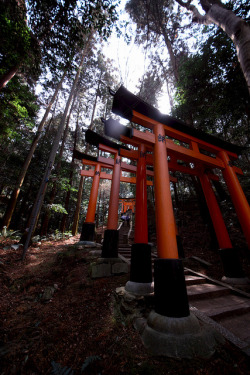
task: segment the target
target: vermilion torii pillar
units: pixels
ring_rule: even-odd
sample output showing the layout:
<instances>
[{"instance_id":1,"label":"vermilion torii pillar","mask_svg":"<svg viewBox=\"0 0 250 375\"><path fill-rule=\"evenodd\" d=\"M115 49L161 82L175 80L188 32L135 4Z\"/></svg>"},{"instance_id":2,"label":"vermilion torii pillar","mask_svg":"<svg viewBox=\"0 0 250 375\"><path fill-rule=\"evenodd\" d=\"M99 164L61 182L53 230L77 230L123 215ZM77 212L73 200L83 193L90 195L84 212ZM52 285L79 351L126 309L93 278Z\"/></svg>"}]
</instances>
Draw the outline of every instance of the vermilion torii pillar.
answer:
<instances>
[{"instance_id":1,"label":"vermilion torii pillar","mask_svg":"<svg viewBox=\"0 0 250 375\"><path fill-rule=\"evenodd\" d=\"M134 243L131 249L131 260L130 279L126 284L126 290L133 293L143 295L153 293L152 274L151 247L148 243L148 224L147 207L146 160L146 145L140 144L138 150L138 155L136 179L137 179L136 188L136 202L135 225L135 232Z\"/></svg>"},{"instance_id":2,"label":"vermilion torii pillar","mask_svg":"<svg viewBox=\"0 0 250 375\"><path fill-rule=\"evenodd\" d=\"M234 279L234 282L239 283L243 283L246 279L237 253L233 247L218 203L209 179L207 173L203 172L199 177L202 187L212 221L216 235L219 246L220 247L219 252L221 257L224 270L224 275L222 280L226 282Z\"/></svg>"},{"instance_id":3,"label":"vermilion torii pillar","mask_svg":"<svg viewBox=\"0 0 250 375\"><path fill-rule=\"evenodd\" d=\"M107 228L104 233L104 239L102 249L102 258L118 258L118 249L119 231L117 230L118 222L118 217L119 195L120 187L121 165L121 161L120 150L125 148L129 151L127 148L110 141L102 137L90 130L88 130L85 135L85 138L87 142L98 147L101 150L113 154L114 156L113 174L111 187L108 218Z\"/></svg>"},{"instance_id":4,"label":"vermilion torii pillar","mask_svg":"<svg viewBox=\"0 0 250 375\"><path fill-rule=\"evenodd\" d=\"M98 195L98 191L100 179L108 179L112 180L113 176L103 172L101 172L101 168L113 169L113 163L114 163L113 159L106 159L107 164L103 163L99 163L95 157L81 153L79 153L80 159L81 157L83 165L89 165L94 166L95 170L87 171L85 170L81 171L81 175L88 177L93 177L92 187L89 199L89 203L85 222L83 223L80 241L88 241L93 242L95 237L95 217L96 207ZM129 183L136 183L135 178L129 178L123 177L120 172L119 178L121 181ZM128 164L127 169L124 165L125 170L129 170L130 166ZM151 184L151 181L146 182ZM113 217L113 221L115 220ZM117 210L118 213L118 207Z\"/></svg>"},{"instance_id":5,"label":"vermilion torii pillar","mask_svg":"<svg viewBox=\"0 0 250 375\"><path fill-rule=\"evenodd\" d=\"M163 124L156 123L153 130L155 135L154 154L154 173L156 217L157 242L157 246L159 258L155 260L154 280L155 294L155 311L161 315L171 317L184 317L189 316L189 307L186 288L184 273L182 262L178 257L178 252L176 236L175 222L172 203L171 193L169 187L170 186L165 136L165 130Z\"/></svg>"},{"instance_id":6,"label":"vermilion torii pillar","mask_svg":"<svg viewBox=\"0 0 250 375\"><path fill-rule=\"evenodd\" d=\"M138 152L130 150L126 147L110 141L90 130L88 130L85 135L86 141L91 144L97 146L100 150L114 155L113 173L110 197L108 219L107 228L104 234L104 240L102 250L102 257L107 258L113 258L118 257L118 241L119 233L117 229L118 221L119 189L120 191L121 161L121 155L128 158L138 159ZM143 258L145 254L145 265L147 262L147 271L143 279L143 281L151 279L150 284L152 282L151 259L151 249L145 236L145 232L147 235L147 207L146 184L147 182L146 177L146 173L153 173L146 170L145 157L145 152L140 162L139 175L135 166L134 170L137 174L136 181L136 185L140 184L137 195L138 196L136 210L138 207L139 215L142 210L145 216L143 219L142 224L137 221L138 224L141 228L136 229L138 240L145 240L144 246L145 252ZM97 157L103 164L108 163L108 159L101 157ZM141 270L141 277L143 272L145 273L144 269ZM130 170L133 168L130 165ZM176 180L173 177L172 180ZM135 275L138 272L134 272Z\"/></svg>"},{"instance_id":7,"label":"vermilion torii pillar","mask_svg":"<svg viewBox=\"0 0 250 375\"><path fill-rule=\"evenodd\" d=\"M247 241L249 250L250 250L250 208L248 202L237 177L234 166L227 153L224 150L219 153L219 156L224 163L224 168L222 171L223 176L226 183L234 205L238 218Z\"/></svg>"},{"instance_id":8,"label":"vermilion torii pillar","mask_svg":"<svg viewBox=\"0 0 250 375\"><path fill-rule=\"evenodd\" d=\"M104 233L104 240L102 250L102 257L107 258L114 258L118 257L118 251L119 231L117 230L118 220L119 193L120 189L121 162L121 158L118 154L118 151L114 155L114 164L112 181L111 188L109 206L108 219L107 228Z\"/></svg>"},{"instance_id":9,"label":"vermilion torii pillar","mask_svg":"<svg viewBox=\"0 0 250 375\"><path fill-rule=\"evenodd\" d=\"M80 241L88 242L92 242L94 241L95 233L95 217L96 207L98 195L98 191L100 178L101 168L100 164L96 164L95 169L92 185L91 191L89 199L89 203L86 218L84 223L83 223Z\"/></svg>"}]
</instances>

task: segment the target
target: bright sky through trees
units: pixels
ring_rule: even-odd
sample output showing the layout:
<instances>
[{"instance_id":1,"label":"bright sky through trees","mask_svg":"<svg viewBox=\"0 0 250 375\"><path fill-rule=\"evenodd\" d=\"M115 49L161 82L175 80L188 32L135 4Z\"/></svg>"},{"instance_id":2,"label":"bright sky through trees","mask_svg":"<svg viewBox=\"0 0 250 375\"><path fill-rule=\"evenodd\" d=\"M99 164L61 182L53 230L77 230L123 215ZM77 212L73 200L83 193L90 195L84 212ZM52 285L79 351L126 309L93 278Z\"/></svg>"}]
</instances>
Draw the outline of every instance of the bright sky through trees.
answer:
<instances>
[{"instance_id":1,"label":"bright sky through trees","mask_svg":"<svg viewBox=\"0 0 250 375\"><path fill-rule=\"evenodd\" d=\"M114 32L110 38L109 37L108 43L104 45L103 52L106 56L114 61L114 67L116 68L119 81L129 90L136 95L139 90L139 81L147 71L147 68L150 62L147 55L147 50L136 44L134 40L135 38L136 29L125 10L126 0L122 0L120 5L121 11L120 19L129 22L128 28L129 30L129 35L132 34L133 36L129 45L124 41L123 35L119 39ZM170 104L166 88L164 85L161 97L159 98L158 105L158 109L162 112L168 114L170 111Z\"/></svg>"}]
</instances>

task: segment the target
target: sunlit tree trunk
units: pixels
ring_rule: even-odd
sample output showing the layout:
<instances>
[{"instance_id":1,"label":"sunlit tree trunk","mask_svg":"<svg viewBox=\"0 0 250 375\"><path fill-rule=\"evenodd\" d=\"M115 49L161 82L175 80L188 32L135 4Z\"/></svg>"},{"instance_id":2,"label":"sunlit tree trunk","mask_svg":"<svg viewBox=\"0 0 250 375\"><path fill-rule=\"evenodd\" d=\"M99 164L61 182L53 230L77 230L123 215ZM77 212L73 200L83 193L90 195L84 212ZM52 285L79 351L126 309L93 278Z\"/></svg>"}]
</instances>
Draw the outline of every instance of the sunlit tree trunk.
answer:
<instances>
[{"instance_id":1,"label":"sunlit tree trunk","mask_svg":"<svg viewBox=\"0 0 250 375\"><path fill-rule=\"evenodd\" d=\"M242 70L246 80L249 92L250 94L250 27L244 20L237 16L231 11L225 8L222 3L218 0L200 0L200 4L205 12L205 15L201 15L198 10L195 6L190 4L190 1L186 2L180 0L176 0L179 4L187 9L193 13L193 21L205 25L214 24L223 29L233 42L236 48L239 63L240 63Z\"/></svg>"},{"instance_id":2,"label":"sunlit tree trunk","mask_svg":"<svg viewBox=\"0 0 250 375\"><path fill-rule=\"evenodd\" d=\"M5 74L4 73L0 79L0 90L2 90L13 77L16 74L22 63L23 62L20 62L14 66L12 66Z\"/></svg>"}]
</instances>

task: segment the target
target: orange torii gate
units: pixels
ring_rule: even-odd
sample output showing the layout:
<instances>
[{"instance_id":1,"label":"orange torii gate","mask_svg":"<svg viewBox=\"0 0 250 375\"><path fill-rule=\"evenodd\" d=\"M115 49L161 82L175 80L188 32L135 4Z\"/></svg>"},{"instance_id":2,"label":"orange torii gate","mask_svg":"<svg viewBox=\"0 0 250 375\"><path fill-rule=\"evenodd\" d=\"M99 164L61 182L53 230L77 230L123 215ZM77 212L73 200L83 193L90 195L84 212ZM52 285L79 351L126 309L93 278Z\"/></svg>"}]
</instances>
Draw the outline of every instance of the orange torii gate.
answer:
<instances>
[{"instance_id":1,"label":"orange torii gate","mask_svg":"<svg viewBox=\"0 0 250 375\"><path fill-rule=\"evenodd\" d=\"M131 210L132 213L136 212L135 211L135 198L120 198L119 200L119 204L123 205L122 206L121 211L121 213L125 213L129 210ZM153 186L153 181L152 184Z\"/></svg>"},{"instance_id":2,"label":"orange torii gate","mask_svg":"<svg viewBox=\"0 0 250 375\"><path fill-rule=\"evenodd\" d=\"M85 135L86 141L91 144L97 146L99 150L109 153L114 154L114 159L110 159L100 156L98 157L98 161L106 165L112 165L113 169L112 185L111 186L110 199L107 228L104 234L104 240L102 248L102 257L111 258L118 257L118 233L117 229L118 219L119 192L120 188L120 179L121 169L125 170L125 171L137 173L136 184L139 187L141 179L138 173L138 167L122 163L121 156L133 159L137 159L139 156L138 152L131 150L124 146L119 145L104 138L89 129ZM143 213L141 222L135 224L136 228L136 233L141 237L147 237L146 240L148 243L147 229L147 214L144 208L147 203L146 194L142 193L138 200L138 207L135 209L141 210L143 209ZM155 173L145 168L145 184L146 182L146 174L153 176ZM176 178L171 176L170 180L176 183ZM149 268L151 274L151 263Z\"/></svg>"},{"instance_id":3,"label":"orange torii gate","mask_svg":"<svg viewBox=\"0 0 250 375\"><path fill-rule=\"evenodd\" d=\"M109 169L113 169L114 160L110 158L106 158L106 163L102 163L97 161L98 158L93 157L82 153L82 157L86 157L82 161L83 165L95 167L93 169L85 170L81 170L81 176L89 177L93 178L92 188L90 194L89 203L85 222L83 224L80 241L94 241L95 227L95 216L97 200L98 196L99 180L102 179L112 180L112 174L101 171L101 168ZM136 177L128 177L122 176L121 172L120 178L120 182L136 184ZM122 171L130 172L134 173L134 166L124 163L122 163ZM147 180L147 185L152 187L153 183L152 180ZM177 180L173 178L173 183ZM151 170L149 173L152 174ZM90 159L86 158L90 157Z\"/></svg>"},{"instance_id":4,"label":"orange torii gate","mask_svg":"<svg viewBox=\"0 0 250 375\"><path fill-rule=\"evenodd\" d=\"M169 116L163 115L157 110L136 96L132 94L122 86L114 95L113 112L146 128L151 129L144 132L123 126L113 119L105 121L105 134L126 143L137 143L144 144L153 154L148 156L153 159L154 171L154 177L157 233L157 249L159 258L155 262L155 310L158 314L169 317L189 317L189 309L183 268L182 263L178 256L174 216L169 185L169 170L171 165L179 170L179 161L186 163L184 173L196 174L200 179L216 231L221 248L220 251L226 279L244 277L238 258L237 252L232 245L210 183L209 178L214 169L220 169L226 182L245 236L250 248L250 209L237 177L237 174L242 174L241 170L233 165L238 156L242 152L242 148L190 127L180 121Z\"/></svg>"}]
</instances>

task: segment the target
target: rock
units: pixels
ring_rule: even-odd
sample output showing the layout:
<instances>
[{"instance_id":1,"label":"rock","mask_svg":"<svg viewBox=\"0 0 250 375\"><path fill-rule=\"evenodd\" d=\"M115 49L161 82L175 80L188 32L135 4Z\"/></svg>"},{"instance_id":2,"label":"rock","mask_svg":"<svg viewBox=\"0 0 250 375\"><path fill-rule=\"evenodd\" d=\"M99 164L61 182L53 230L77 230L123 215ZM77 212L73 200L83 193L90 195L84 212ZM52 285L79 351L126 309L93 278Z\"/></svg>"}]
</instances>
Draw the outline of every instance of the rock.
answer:
<instances>
[{"instance_id":1,"label":"rock","mask_svg":"<svg viewBox=\"0 0 250 375\"><path fill-rule=\"evenodd\" d=\"M50 300L53 296L55 292L56 289L53 287L47 287L44 291L42 295L41 300L45 302Z\"/></svg>"}]
</instances>

